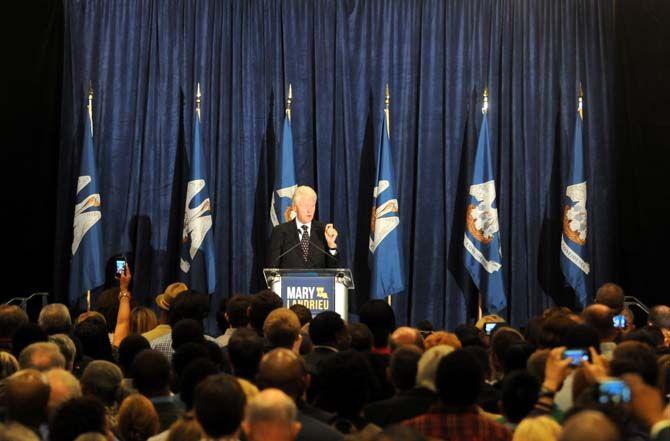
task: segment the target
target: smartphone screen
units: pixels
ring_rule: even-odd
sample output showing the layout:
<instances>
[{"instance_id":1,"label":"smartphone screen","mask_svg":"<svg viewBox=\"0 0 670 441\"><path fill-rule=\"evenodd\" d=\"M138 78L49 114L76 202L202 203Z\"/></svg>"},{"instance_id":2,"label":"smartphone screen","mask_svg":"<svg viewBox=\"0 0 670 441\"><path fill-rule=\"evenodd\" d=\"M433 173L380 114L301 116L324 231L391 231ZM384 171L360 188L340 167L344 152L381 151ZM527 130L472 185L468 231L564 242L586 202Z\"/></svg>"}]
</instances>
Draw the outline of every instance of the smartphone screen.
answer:
<instances>
[{"instance_id":1,"label":"smartphone screen","mask_svg":"<svg viewBox=\"0 0 670 441\"><path fill-rule=\"evenodd\" d=\"M616 328L625 328L627 325L627 321L625 316L620 314L619 315L615 315L613 318L613 326Z\"/></svg>"},{"instance_id":2,"label":"smartphone screen","mask_svg":"<svg viewBox=\"0 0 670 441\"><path fill-rule=\"evenodd\" d=\"M116 259L115 264L116 262L116 276L119 277L125 272L126 263L126 259Z\"/></svg>"},{"instance_id":3,"label":"smartphone screen","mask_svg":"<svg viewBox=\"0 0 670 441\"><path fill-rule=\"evenodd\" d=\"M630 402L631 394L629 387L621 380L617 379L605 380L599 384L599 402L602 404L618 404Z\"/></svg>"},{"instance_id":4,"label":"smartphone screen","mask_svg":"<svg viewBox=\"0 0 670 441\"><path fill-rule=\"evenodd\" d=\"M498 323L485 323L484 325L484 329L485 335L491 335L491 333L497 324Z\"/></svg>"},{"instance_id":5,"label":"smartphone screen","mask_svg":"<svg viewBox=\"0 0 670 441\"><path fill-rule=\"evenodd\" d=\"M571 365L574 366L579 366L584 361L590 361L590 355L587 349L579 348L575 348L571 349L566 349L563 354L564 359L569 357L572 358Z\"/></svg>"}]
</instances>

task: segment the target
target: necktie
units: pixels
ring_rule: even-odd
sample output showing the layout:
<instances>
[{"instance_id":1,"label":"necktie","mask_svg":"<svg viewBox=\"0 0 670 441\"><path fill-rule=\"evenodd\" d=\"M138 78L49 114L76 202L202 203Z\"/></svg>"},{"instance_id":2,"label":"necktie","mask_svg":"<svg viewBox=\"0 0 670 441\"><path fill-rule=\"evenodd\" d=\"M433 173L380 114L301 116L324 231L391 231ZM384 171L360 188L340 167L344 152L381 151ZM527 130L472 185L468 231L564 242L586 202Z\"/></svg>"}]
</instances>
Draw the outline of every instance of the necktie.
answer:
<instances>
[{"instance_id":1,"label":"necktie","mask_svg":"<svg viewBox=\"0 0 670 441\"><path fill-rule=\"evenodd\" d=\"M309 239L308 226L306 225L302 225L302 230L301 245L303 257L303 258L306 263L307 259L309 250Z\"/></svg>"}]
</instances>

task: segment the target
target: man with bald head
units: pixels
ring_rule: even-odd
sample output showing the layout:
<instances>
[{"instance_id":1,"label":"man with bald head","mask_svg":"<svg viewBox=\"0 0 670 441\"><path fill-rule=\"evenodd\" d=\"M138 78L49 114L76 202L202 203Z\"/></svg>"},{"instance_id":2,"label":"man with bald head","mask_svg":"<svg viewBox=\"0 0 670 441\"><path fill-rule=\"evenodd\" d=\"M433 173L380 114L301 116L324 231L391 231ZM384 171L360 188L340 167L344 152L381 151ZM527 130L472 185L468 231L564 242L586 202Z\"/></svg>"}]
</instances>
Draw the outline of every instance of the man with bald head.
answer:
<instances>
[{"instance_id":1,"label":"man with bald head","mask_svg":"<svg viewBox=\"0 0 670 441\"><path fill-rule=\"evenodd\" d=\"M248 441L294 441L301 429L301 424L296 420L297 412L295 404L285 393L277 389L266 389L250 400L246 407L245 418L241 425Z\"/></svg>"},{"instance_id":2,"label":"man with bald head","mask_svg":"<svg viewBox=\"0 0 670 441\"><path fill-rule=\"evenodd\" d=\"M624 301L625 295L623 289L618 285L614 283L606 283L598 289L596 294L595 303L605 305L612 309L615 315L620 314L624 307Z\"/></svg>"},{"instance_id":3,"label":"man with bald head","mask_svg":"<svg viewBox=\"0 0 670 441\"><path fill-rule=\"evenodd\" d=\"M302 425L296 439L302 441L317 439L321 441L334 441L343 439L341 434L328 425L309 415L313 409L309 409L303 398L310 379L303 361L295 352L284 348L277 348L264 355L259 366L256 382L260 389L276 388L288 395L297 406L297 421Z\"/></svg>"},{"instance_id":4,"label":"man with bald head","mask_svg":"<svg viewBox=\"0 0 670 441\"><path fill-rule=\"evenodd\" d=\"M392 333L389 339L389 343L391 351L392 352L400 346L411 345L415 346L423 352L425 349L423 338L418 329L405 326L401 326Z\"/></svg>"},{"instance_id":5,"label":"man with bald head","mask_svg":"<svg viewBox=\"0 0 670 441\"><path fill-rule=\"evenodd\" d=\"M585 323L593 327L596 331L598 335L600 344L600 351L606 358L610 358L612 352L616 346L615 342L618 338L619 334L619 330L613 326L613 319L615 312L609 307L603 304L594 304L587 307L583 310L581 315Z\"/></svg>"},{"instance_id":6,"label":"man with bald head","mask_svg":"<svg viewBox=\"0 0 670 441\"><path fill-rule=\"evenodd\" d=\"M66 366L66 361L59 348L55 343L47 342L38 342L29 345L22 350L19 356L19 362L21 369L35 369L44 372L54 368L64 369Z\"/></svg>"},{"instance_id":7,"label":"man with bald head","mask_svg":"<svg viewBox=\"0 0 670 441\"><path fill-rule=\"evenodd\" d=\"M565 423L559 441L619 441L621 438L615 424L599 411L587 410L578 413L568 419Z\"/></svg>"}]
</instances>

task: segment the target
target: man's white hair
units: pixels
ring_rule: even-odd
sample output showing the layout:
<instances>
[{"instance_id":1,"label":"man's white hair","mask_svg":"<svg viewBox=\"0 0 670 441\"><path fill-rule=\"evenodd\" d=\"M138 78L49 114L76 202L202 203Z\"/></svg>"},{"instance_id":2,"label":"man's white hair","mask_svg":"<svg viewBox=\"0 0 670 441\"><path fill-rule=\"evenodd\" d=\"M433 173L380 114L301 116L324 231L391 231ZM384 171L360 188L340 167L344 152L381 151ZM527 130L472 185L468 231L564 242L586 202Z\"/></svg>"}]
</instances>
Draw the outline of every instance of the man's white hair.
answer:
<instances>
[{"instance_id":1,"label":"man's white hair","mask_svg":"<svg viewBox=\"0 0 670 441\"><path fill-rule=\"evenodd\" d=\"M295 191L292 200L292 204L295 205L297 204L299 198L309 197L313 199L316 204L317 199L317 194L311 187L307 186L298 186Z\"/></svg>"},{"instance_id":2,"label":"man's white hair","mask_svg":"<svg viewBox=\"0 0 670 441\"><path fill-rule=\"evenodd\" d=\"M58 346L54 343L48 342L38 342L29 345L21 351L18 361L21 369L35 369L43 372L55 368L66 368L66 361Z\"/></svg>"},{"instance_id":3,"label":"man's white hair","mask_svg":"<svg viewBox=\"0 0 670 441\"><path fill-rule=\"evenodd\" d=\"M63 369L58 368L49 370L45 374L46 378L51 388L51 393L49 398L48 407L50 412L54 412L62 403L70 399L82 396L82 390L78 379L69 372Z\"/></svg>"},{"instance_id":4,"label":"man's white hair","mask_svg":"<svg viewBox=\"0 0 670 441\"><path fill-rule=\"evenodd\" d=\"M72 324L72 322L69 310L66 305L59 303L52 303L44 306L39 313L38 324L41 328L47 332L49 332L54 329L58 329L60 332L64 332L68 331Z\"/></svg>"},{"instance_id":5,"label":"man's white hair","mask_svg":"<svg viewBox=\"0 0 670 441\"><path fill-rule=\"evenodd\" d=\"M245 415L245 421L252 425L258 423L269 422L288 425L296 420L297 412L296 406L291 398L279 389L267 388L250 400L247 404Z\"/></svg>"},{"instance_id":6,"label":"man's white hair","mask_svg":"<svg viewBox=\"0 0 670 441\"><path fill-rule=\"evenodd\" d=\"M417 385L421 386L436 392L437 390L435 381L438 365L442 358L454 351L453 347L446 345L439 345L429 349L423 354L419 360L417 368L417 375L416 379Z\"/></svg>"}]
</instances>

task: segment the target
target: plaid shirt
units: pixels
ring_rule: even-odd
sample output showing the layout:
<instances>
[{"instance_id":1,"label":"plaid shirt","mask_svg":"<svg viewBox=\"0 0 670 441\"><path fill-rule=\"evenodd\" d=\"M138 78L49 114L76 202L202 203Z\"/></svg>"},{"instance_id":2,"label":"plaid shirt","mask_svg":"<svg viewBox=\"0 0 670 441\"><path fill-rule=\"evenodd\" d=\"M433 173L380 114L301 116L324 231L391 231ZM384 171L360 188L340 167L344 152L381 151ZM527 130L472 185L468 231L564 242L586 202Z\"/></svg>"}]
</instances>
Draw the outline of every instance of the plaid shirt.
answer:
<instances>
[{"instance_id":1,"label":"plaid shirt","mask_svg":"<svg viewBox=\"0 0 670 441\"><path fill-rule=\"evenodd\" d=\"M151 348L160 352L167 357L168 361L171 362L174 351L172 347L172 332L169 333L155 339L150 342ZM205 334L205 339L208 340L213 341L218 344L215 339Z\"/></svg>"},{"instance_id":2,"label":"plaid shirt","mask_svg":"<svg viewBox=\"0 0 670 441\"><path fill-rule=\"evenodd\" d=\"M435 404L426 414L404 421L403 424L416 430L428 437L437 438L447 441L511 441L512 433L509 429L483 415L479 414L476 407L472 406L461 412L453 412L439 404Z\"/></svg>"}]
</instances>

